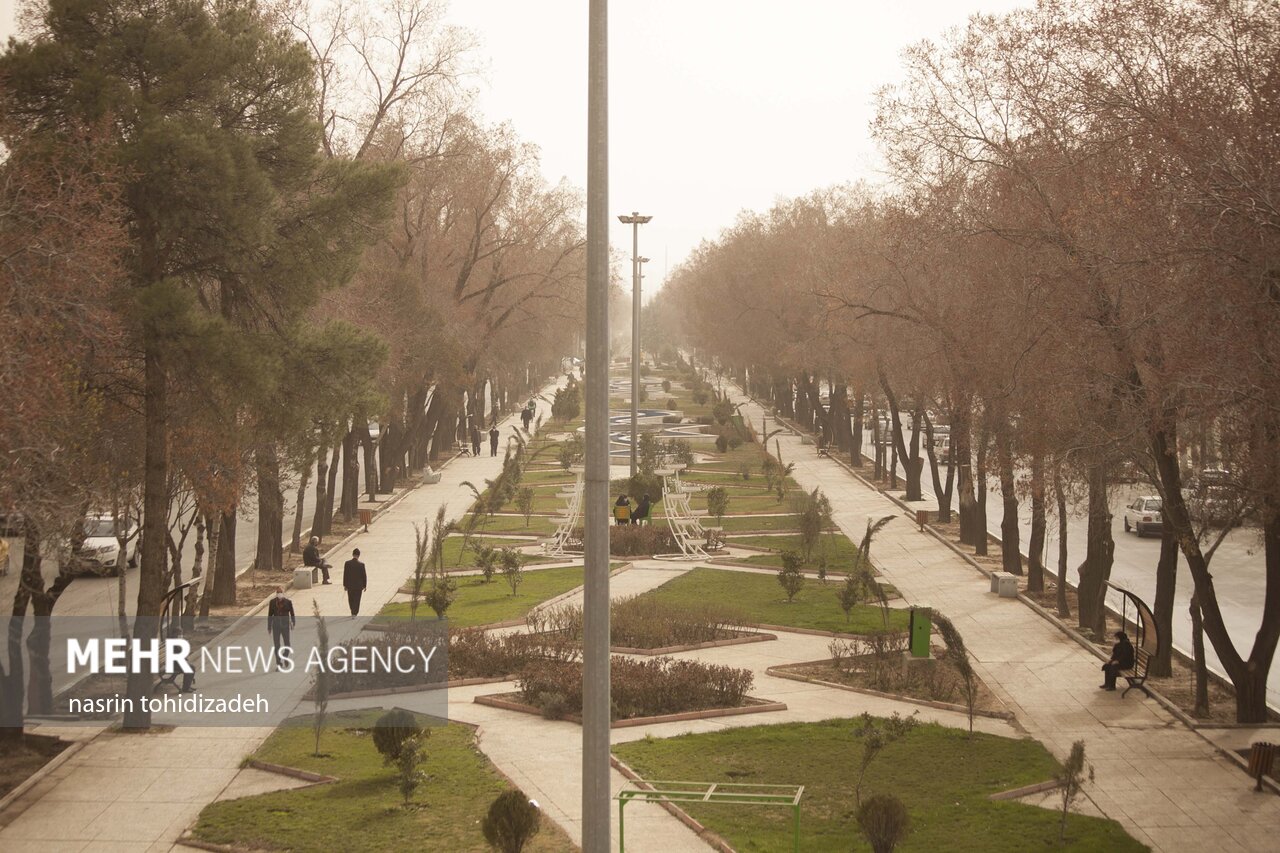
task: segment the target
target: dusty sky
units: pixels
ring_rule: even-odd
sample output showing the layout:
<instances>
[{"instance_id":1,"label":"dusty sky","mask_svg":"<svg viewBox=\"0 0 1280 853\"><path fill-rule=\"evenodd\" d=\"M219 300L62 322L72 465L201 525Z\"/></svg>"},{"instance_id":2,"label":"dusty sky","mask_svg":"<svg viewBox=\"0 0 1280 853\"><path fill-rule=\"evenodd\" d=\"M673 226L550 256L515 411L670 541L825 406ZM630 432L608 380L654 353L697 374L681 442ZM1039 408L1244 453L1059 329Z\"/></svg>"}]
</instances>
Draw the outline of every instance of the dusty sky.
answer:
<instances>
[{"instance_id":1,"label":"dusty sky","mask_svg":"<svg viewBox=\"0 0 1280 853\"><path fill-rule=\"evenodd\" d=\"M775 200L852 179L878 179L878 162L868 132L874 91L900 77L899 51L906 45L936 35L976 12L999 13L1032 0L896 0L617 0L610 4L610 209L615 214L638 210L655 218L641 229L641 254L651 258L645 282L646 298L656 291L667 269L674 268L703 238L712 238L742 210L767 208ZM540 146L544 174L552 183L563 177L585 189L587 0L452 0L447 20L472 31L480 45L473 58L478 105L490 121L509 121L523 138ZM631 229L614 221L613 246L630 255ZM0 33L10 34L14 0L0 0Z\"/></svg>"}]
</instances>

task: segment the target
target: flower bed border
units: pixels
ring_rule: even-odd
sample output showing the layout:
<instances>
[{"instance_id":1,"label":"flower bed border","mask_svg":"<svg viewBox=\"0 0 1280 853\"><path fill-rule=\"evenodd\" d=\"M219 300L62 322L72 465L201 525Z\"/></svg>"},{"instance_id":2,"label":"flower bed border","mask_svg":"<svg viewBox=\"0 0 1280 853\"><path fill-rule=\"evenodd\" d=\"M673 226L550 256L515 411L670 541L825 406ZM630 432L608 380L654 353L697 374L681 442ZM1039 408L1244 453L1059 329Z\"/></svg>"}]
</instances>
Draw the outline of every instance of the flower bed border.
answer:
<instances>
[{"instance_id":1,"label":"flower bed border","mask_svg":"<svg viewBox=\"0 0 1280 853\"><path fill-rule=\"evenodd\" d=\"M694 720L787 710L787 704L746 696L745 699L759 703L731 708L709 709L643 717L638 717L611 721L610 729L634 727L645 725ZM477 696L472 700L476 704L540 716L542 712L536 707L502 697L512 694L491 694ZM580 725L582 721L580 715L570 714L560 719Z\"/></svg>"},{"instance_id":2,"label":"flower bed border","mask_svg":"<svg viewBox=\"0 0 1280 853\"><path fill-rule=\"evenodd\" d=\"M755 632L743 632L739 636L693 644L670 646L654 648L636 648L621 646L610 646L610 652L616 654L625 654L643 656L658 656L681 652L695 651L704 649L777 640L777 636L771 633Z\"/></svg>"},{"instance_id":3,"label":"flower bed border","mask_svg":"<svg viewBox=\"0 0 1280 853\"><path fill-rule=\"evenodd\" d=\"M769 667L765 670L766 675L838 689L891 700L900 701L932 708L968 714L967 706L951 703L908 696L904 694L896 694L819 679L793 672L786 671L784 667L812 665L826 663L832 659L797 662ZM1010 711L991 711L975 708L973 715L1012 722L1016 720L1016 715Z\"/></svg>"}]
</instances>

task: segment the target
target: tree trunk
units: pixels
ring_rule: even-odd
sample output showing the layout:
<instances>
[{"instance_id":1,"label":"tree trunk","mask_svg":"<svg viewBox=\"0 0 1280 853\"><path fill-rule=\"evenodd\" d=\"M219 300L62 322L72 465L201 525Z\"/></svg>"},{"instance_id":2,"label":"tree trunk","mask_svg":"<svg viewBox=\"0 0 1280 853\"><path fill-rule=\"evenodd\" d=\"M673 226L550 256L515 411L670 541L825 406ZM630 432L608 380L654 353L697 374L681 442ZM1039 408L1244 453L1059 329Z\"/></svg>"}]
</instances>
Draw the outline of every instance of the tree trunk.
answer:
<instances>
[{"instance_id":1,"label":"tree trunk","mask_svg":"<svg viewBox=\"0 0 1280 853\"><path fill-rule=\"evenodd\" d=\"M164 533L169 517L169 434L166 372L151 333L144 332L144 457L142 539L140 553L139 586L133 633L135 639L156 637L158 633L160 609L165 590L166 548ZM130 667L126 688L132 710L125 713L123 723L125 729L149 728L151 714L140 701L151 693L154 677L151 661L144 661L139 672Z\"/></svg>"},{"instance_id":2,"label":"tree trunk","mask_svg":"<svg viewBox=\"0 0 1280 853\"><path fill-rule=\"evenodd\" d=\"M264 443L259 445L255 452L258 500L256 566L259 571L280 571L283 567L282 551L283 509L283 498L280 490L279 459L274 443Z\"/></svg>"},{"instance_id":3,"label":"tree trunk","mask_svg":"<svg viewBox=\"0 0 1280 853\"><path fill-rule=\"evenodd\" d=\"M977 511L972 471L972 457L970 439L970 421L967 410L957 407L953 417L951 453L957 468L958 507L960 540L962 544L975 546L978 539L976 521Z\"/></svg>"},{"instance_id":4,"label":"tree trunk","mask_svg":"<svg viewBox=\"0 0 1280 853\"><path fill-rule=\"evenodd\" d=\"M327 473L327 484L325 492L325 505L322 511L323 535L328 535L332 529L337 488L337 478L340 471L340 462L341 442L335 444L331 455Z\"/></svg>"},{"instance_id":5,"label":"tree trunk","mask_svg":"<svg viewBox=\"0 0 1280 853\"><path fill-rule=\"evenodd\" d=\"M854 412L850 458L851 465L856 468L861 468L863 464L862 450L865 409L865 402L863 393L860 388L856 392L856 399L854 405Z\"/></svg>"},{"instance_id":6,"label":"tree trunk","mask_svg":"<svg viewBox=\"0 0 1280 853\"><path fill-rule=\"evenodd\" d=\"M1190 614L1192 625L1193 668L1194 676L1194 706L1193 715L1199 718L1207 718L1210 713L1208 686L1208 674L1206 661L1202 613L1198 599L1198 594L1193 593L1190 602Z\"/></svg>"},{"instance_id":7,"label":"tree trunk","mask_svg":"<svg viewBox=\"0 0 1280 853\"><path fill-rule=\"evenodd\" d=\"M949 524L951 520L952 489L954 480L954 465L948 460L946 482L944 487L940 474L936 451L934 431L931 418L926 413L923 420L925 433L925 448L934 489L938 504L937 521L941 524Z\"/></svg>"},{"instance_id":8,"label":"tree trunk","mask_svg":"<svg viewBox=\"0 0 1280 853\"><path fill-rule=\"evenodd\" d=\"M913 421L911 447L909 451L905 440L899 403L882 368L879 373L881 387L885 394L889 407L892 425L893 454L894 460L891 464L891 487L897 488L897 460L901 460L905 475L906 484L904 500L909 502L922 500L921 483L922 461L919 455L919 432L920 414L918 406L912 416Z\"/></svg>"},{"instance_id":9,"label":"tree trunk","mask_svg":"<svg viewBox=\"0 0 1280 853\"><path fill-rule=\"evenodd\" d=\"M327 504L328 478L328 473L330 466L327 455L327 448L322 446L317 449L315 504L311 529L311 535L323 538L328 533L325 521L324 510Z\"/></svg>"},{"instance_id":10,"label":"tree trunk","mask_svg":"<svg viewBox=\"0 0 1280 853\"><path fill-rule=\"evenodd\" d=\"M45 715L54 713L52 678L49 656L52 630L51 613L59 597L72 582L74 575L62 569L49 589L44 589L39 537L32 535L31 526L26 524L28 530L24 551L24 557L20 583L30 591L30 600L33 616L32 626L26 642L30 668L27 687L28 714ZM25 555L34 552L36 560L27 560Z\"/></svg>"},{"instance_id":11,"label":"tree trunk","mask_svg":"<svg viewBox=\"0 0 1280 853\"><path fill-rule=\"evenodd\" d=\"M234 505L230 510L221 512L215 561L215 557L211 554L211 569L213 573L213 583L212 604L222 606L235 604L236 600L236 565L235 542L237 519L236 509Z\"/></svg>"},{"instance_id":12,"label":"tree trunk","mask_svg":"<svg viewBox=\"0 0 1280 853\"><path fill-rule=\"evenodd\" d=\"M1018 502L1013 464L1012 442L1007 423L1002 416L996 435L997 458L1003 508L1001 524L1002 554L1002 567L1004 571L1017 575L1023 575L1023 570L1020 549L1020 533L1018 517Z\"/></svg>"},{"instance_id":13,"label":"tree trunk","mask_svg":"<svg viewBox=\"0 0 1280 853\"><path fill-rule=\"evenodd\" d=\"M8 667L0 676L0 739L12 743L22 741L24 728L25 666L22 640L25 629L25 619L30 600L30 590L20 582L14 596L12 609L7 626ZM40 556L38 548L25 547L21 573L40 572ZM34 563L34 568L29 568L28 563Z\"/></svg>"},{"instance_id":14,"label":"tree trunk","mask_svg":"<svg viewBox=\"0 0 1280 853\"><path fill-rule=\"evenodd\" d=\"M1046 534L1045 477L1043 457L1038 453L1031 458L1031 528L1028 549L1028 591L1038 593L1044 591L1044 549Z\"/></svg>"},{"instance_id":15,"label":"tree trunk","mask_svg":"<svg viewBox=\"0 0 1280 853\"><path fill-rule=\"evenodd\" d=\"M1067 534L1068 530L1068 515L1066 495L1061 474L1061 463L1054 466L1054 486L1058 525L1058 551L1056 593L1056 602L1057 614L1065 619L1071 615L1067 596L1068 550Z\"/></svg>"},{"instance_id":16,"label":"tree trunk","mask_svg":"<svg viewBox=\"0 0 1280 853\"><path fill-rule=\"evenodd\" d=\"M379 470L376 459L376 453L377 447L370 432L367 417L360 417L356 423L356 434L363 451L365 480L365 492L371 501L375 500L379 490Z\"/></svg>"},{"instance_id":17,"label":"tree trunk","mask_svg":"<svg viewBox=\"0 0 1280 853\"><path fill-rule=\"evenodd\" d=\"M975 477L974 530L974 540L975 556L987 556L988 550L987 507L986 500L988 475L987 460L989 441L985 414L979 422Z\"/></svg>"},{"instance_id":18,"label":"tree trunk","mask_svg":"<svg viewBox=\"0 0 1280 853\"><path fill-rule=\"evenodd\" d=\"M1168 677L1172 675L1172 624L1177 576L1178 544L1171 525L1162 525L1160 553L1156 569L1156 588L1153 606L1155 626L1160 641L1156 655L1151 658L1149 672L1152 677Z\"/></svg>"},{"instance_id":19,"label":"tree trunk","mask_svg":"<svg viewBox=\"0 0 1280 853\"><path fill-rule=\"evenodd\" d=\"M210 609L217 581L217 568L219 564L219 556L221 548L223 514L219 511L215 511L208 514L206 521L207 535L209 544L208 567L206 571L212 574L212 584L206 579L200 603L199 619L205 623L209 619Z\"/></svg>"},{"instance_id":20,"label":"tree trunk","mask_svg":"<svg viewBox=\"0 0 1280 853\"><path fill-rule=\"evenodd\" d=\"M205 516L197 506L195 523L196 535L194 546L194 556L192 570L192 580L196 581L204 575L205 538L206 532ZM185 604L181 624L183 633L187 634L194 630L198 603L197 594L200 583L193 583L185 596Z\"/></svg>"},{"instance_id":21,"label":"tree trunk","mask_svg":"<svg viewBox=\"0 0 1280 853\"><path fill-rule=\"evenodd\" d=\"M1095 463L1088 469L1088 534L1085 560L1081 566L1078 590L1079 609L1078 622L1080 628L1091 632L1094 640L1101 640L1105 635L1105 609L1104 602L1106 583L1110 576L1114 555L1114 542L1111 529L1112 518L1108 503L1106 473L1102 463Z\"/></svg>"},{"instance_id":22,"label":"tree trunk","mask_svg":"<svg viewBox=\"0 0 1280 853\"><path fill-rule=\"evenodd\" d=\"M355 519L359 501L360 490L359 473L359 462L357 456L357 434L354 424L344 437L341 443L342 453L342 480L340 512L344 520L349 523Z\"/></svg>"},{"instance_id":23,"label":"tree trunk","mask_svg":"<svg viewBox=\"0 0 1280 853\"><path fill-rule=\"evenodd\" d=\"M311 467L309 463L303 466L300 472L300 479L295 498L295 515L292 534L290 541L290 553L297 553L301 547L300 541L302 533L305 508L305 497L310 475Z\"/></svg>"}]
</instances>

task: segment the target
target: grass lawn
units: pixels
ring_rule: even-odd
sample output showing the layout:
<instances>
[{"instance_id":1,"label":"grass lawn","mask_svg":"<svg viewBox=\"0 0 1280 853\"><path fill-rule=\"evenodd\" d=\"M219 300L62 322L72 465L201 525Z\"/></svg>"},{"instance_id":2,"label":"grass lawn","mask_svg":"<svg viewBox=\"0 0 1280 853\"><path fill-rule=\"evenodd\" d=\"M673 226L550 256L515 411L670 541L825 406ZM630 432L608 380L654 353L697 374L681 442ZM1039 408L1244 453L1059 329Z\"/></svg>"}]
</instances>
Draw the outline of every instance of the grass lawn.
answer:
<instances>
[{"instance_id":1,"label":"grass lawn","mask_svg":"<svg viewBox=\"0 0 1280 853\"><path fill-rule=\"evenodd\" d=\"M721 525L726 533L732 533L736 531L776 531L795 530L798 525L798 516L793 514L772 516L764 515L725 516Z\"/></svg>"},{"instance_id":2,"label":"grass lawn","mask_svg":"<svg viewBox=\"0 0 1280 853\"><path fill-rule=\"evenodd\" d=\"M534 606L550 598L573 589L583 584L583 568L577 566L525 571L515 596L499 572L487 585L480 577L457 577L457 596L445 615L453 627L468 627L521 618ZM377 616L391 619L408 619L410 615L410 602L392 602L383 607ZM434 614L425 604L419 604L419 618L433 618Z\"/></svg>"},{"instance_id":3,"label":"grass lawn","mask_svg":"<svg viewBox=\"0 0 1280 853\"><path fill-rule=\"evenodd\" d=\"M926 724L885 749L870 767L863 785L863 798L873 793L891 793L902 799L910 814L912 830L898 851L981 851L985 853L1022 853L1034 850L1104 851L1114 853L1147 850L1114 821L1076 815L1068 818L1065 846L1058 843L1059 814L1036 806L987 800L989 794L1047 780L1059 766L1051 754L1035 740L1006 738L978 733L970 741L962 731ZM854 817L859 746L854 731L857 721L848 719L813 723L747 727L664 739L646 739L615 746L613 752L647 778L715 782L766 783L805 785L801 806L801 849L807 851L867 851L871 847L862 839ZM684 804L683 808L741 852L791 850L791 812L787 808Z\"/></svg>"},{"instance_id":4,"label":"grass lawn","mask_svg":"<svg viewBox=\"0 0 1280 853\"><path fill-rule=\"evenodd\" d=\"M847 572L852 566L857 553L857 547L848 537L838 533L833 536L829 534L823 534L819 543L814 549L807 567L815 567L822 556L826 556L829 572ZM758 555L747 558L746 562L754 564L778 568L782 568L781 551L790 550L800 554L800 534L778 536L736 536L729 539L729 545L737 544L772 549L775 553Z\"/></svg>"},{"instance_id":5,"label":"grass lawn","mask_svg":"<svg viewBox=\"0 0 1280 853\"><path fill-rule=\"evenodd\" d=\"M485 535L484 531L478 529L465 550L461 547L465 538L460 534L449 535L445 540L443 550L445 570L461 567L474 567L475 559L474 546L478 544L501 548L507 546L515 547L532 544L531 540L505 538ZM519 523L523 525L523 518L519 518Z\"/></svg>"},{"instance_id":6,"label":"grass lawn","mask_svg":"<svg viewBox=\"0 0 1280 853\"><path fill-rule=\"evenodd\" d=\"M809 578L792 603L788 603L775 575L699 567L666 583L644 595L687 606L709 601L722 602L737 609L750 621L774 625L854 633L865 633L885 628L879 606L856 605L847 622L836 595L839 586L837 582L822 583ZM890 629L905 631L908 623L908 611L890 608Z\"/></svg>"},{"instance_id":7,"label":"grass lawn","mask_svg":"<svg viewBox=\"0 0 1280 853\"><path fill-rule=\"evenodd\" d=\"M394 767L385 767L368 731L381 710L331 713L321 740L322 757L312 756L313 737L311 724L290 724L277 729L254 755L256 759L338 777L340 781L304 789L276 792L212 803L202 811L193 834L202 841L244 849L307 851L401 851L414 837L432 849L456 851L489 851L479 825L494 798L510 787L475 746L474 730L458 723L431 727L424 746L426 778L413 795L411 808L403 808ZM544 817L541 831L525 849L531 853L574 849L571 840L550 820Z\"/></svg>"},{"instance_id":8,"label":"grass lawn","mask_svg":"<svg viewBox=\"0 0 1280 853\"><path fill-rule=\"evenodd\" d=\"M486 522L485 531L490 534L511 534L541 536L549 536L556 530L558 523L558 518L553 516L546 516L532 515L527 523L522 515L510 515L496 514Z\"/></svg>"}]
</instances>

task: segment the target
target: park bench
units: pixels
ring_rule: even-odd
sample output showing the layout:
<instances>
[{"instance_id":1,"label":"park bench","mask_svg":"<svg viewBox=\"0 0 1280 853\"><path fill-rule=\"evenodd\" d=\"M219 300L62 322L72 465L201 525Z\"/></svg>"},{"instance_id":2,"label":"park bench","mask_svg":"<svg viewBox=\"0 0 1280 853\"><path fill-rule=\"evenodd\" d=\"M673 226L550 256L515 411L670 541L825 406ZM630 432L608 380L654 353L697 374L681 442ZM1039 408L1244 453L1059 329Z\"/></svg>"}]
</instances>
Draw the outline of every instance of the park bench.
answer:
<instances>
[{"instance_id":1,"label":"park bench","mask_svg":"<svg viewBox=\"0 0 1280 853\"><path fill-rule=\"evenodd\" d=\"M1129 685L1122 693L1122 699L1130 690L1135 688L1139 689L1150 698L1151 694L1145 686L1149 670L1151 654L1147 649L1138 645L1135 649L1134 667L1121 673Z\"/></svg>"}]
</instances>

